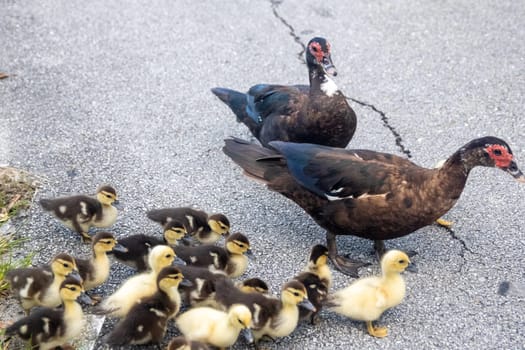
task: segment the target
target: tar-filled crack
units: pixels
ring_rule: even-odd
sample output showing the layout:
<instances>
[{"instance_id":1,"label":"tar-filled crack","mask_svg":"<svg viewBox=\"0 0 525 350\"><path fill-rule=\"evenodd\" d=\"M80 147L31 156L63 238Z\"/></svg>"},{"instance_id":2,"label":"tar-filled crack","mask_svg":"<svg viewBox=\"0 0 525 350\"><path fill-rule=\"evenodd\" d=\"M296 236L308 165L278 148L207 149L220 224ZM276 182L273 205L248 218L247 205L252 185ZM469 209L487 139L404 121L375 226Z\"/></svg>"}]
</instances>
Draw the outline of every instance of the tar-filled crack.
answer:
<instances>
[{"instance_id":1,"label":"tar-filled crack","mask_svg":"<svg viewBox=\"0 0 525 350\"><path fill-rule=\"evenodd\" d=\"M467 260L465 256L465 251L467 251L472 254L474 254L474 252L467 246L465 241L461 238L456 235L453 229L447 227L443 227L449 234L454 240L458 241L461 245L462 246L460 250L459 255L463 260L463 264L459 267L459 272L462 272L463 268L464 267Z\"/></svg>"},{"instance_id":2,"label":"tar-filled crack","mask_svg":"<svg viewBox=\"0 0 525 350\"><path fill-rule=\"evenodd\" d=\"M271 5L274 16L289 29L289 33L297 44L301 46L301 51L297 54L297 58L304 64L306 64L306 62L303 56L306 48L305 44L302 42L300 36L296 34L294 27L290 24L281 16L277 10L278 6L284 1L280 0L270 0Z\"/></svg>"}]
</instances>

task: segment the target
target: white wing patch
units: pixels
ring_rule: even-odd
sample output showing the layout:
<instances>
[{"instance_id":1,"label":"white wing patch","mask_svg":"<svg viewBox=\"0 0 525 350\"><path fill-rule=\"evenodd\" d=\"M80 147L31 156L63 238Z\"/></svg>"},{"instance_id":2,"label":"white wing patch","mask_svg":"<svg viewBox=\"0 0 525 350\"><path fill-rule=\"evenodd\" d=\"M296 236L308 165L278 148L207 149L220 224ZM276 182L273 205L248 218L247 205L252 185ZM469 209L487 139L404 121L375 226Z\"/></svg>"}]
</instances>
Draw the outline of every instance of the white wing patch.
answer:
<instances>
[{"instance_id":1,"label":"white wing patch","mask_svg":"<svg viewBox=\"0 0 525 350\"><path fill-rule=\"evenodd\" d=\"M88 214L87 210L87 206L86 202L82 201L80 203L81 210L80 210L82 215L87 216Z\"/></svg>"},{"instance_id":2,"label":"white wing patch","mask_svg":"<svg viewBox=\"0 0 525 350\"><path fill-rule=\"evenodd\" d=\"M62 214L66 214L65 213L67 209L67 206L63 205L60 205L58 209L60 210L58 211Z\"/></svg>"},{"instance_id":3,"label":"white wing patch","mask_svg":"<svg viewBox=\"0 0 525 350\"><path fill-rule=\"evenodd\" d=\"M29 298L28 292L30 287L33 283L34 282L34 278L32 277L28 277L26 283L26 285L20 290L19 295L23 298Z\"/></svg>"},{"instance_id":4,"label":"white wing patch","mask_svg":"<svg viewBox=\"0 0 525 350\"><path fill-rule=\"evenodd\" d=\"M150 308L150 311L153 312L156 316L165 318L168 316L165 313L159 310L154 308Z\"/></svg>"},{"instance_id":5,"label":"white wing patch","mask_svg":"<svg viewBox=\"0 0 525 350\"><path fill-rule=\"evenodd\" d=\"M189 224L192 229L193 232L194 226L194 220L193 216L189 215L186 215L186 217L189 222Z\"/></svg>"}]
</instances>

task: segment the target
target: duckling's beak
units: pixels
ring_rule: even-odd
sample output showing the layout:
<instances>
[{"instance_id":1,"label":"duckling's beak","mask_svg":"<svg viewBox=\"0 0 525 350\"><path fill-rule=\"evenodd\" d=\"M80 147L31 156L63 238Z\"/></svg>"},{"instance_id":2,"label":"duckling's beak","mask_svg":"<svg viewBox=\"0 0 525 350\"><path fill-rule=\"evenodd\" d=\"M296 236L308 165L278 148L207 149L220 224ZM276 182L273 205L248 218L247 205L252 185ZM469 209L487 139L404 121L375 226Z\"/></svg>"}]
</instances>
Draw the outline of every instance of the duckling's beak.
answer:
<instances>
[{"instance_id":1,"label":"duckling's beak","mask_svg":"<svg viewBox=\"0 0 525 350\"><path fill-rule=\"evenodd\" d=\"M93 300L84 292L82 292L77 298L76 300L80 303L86 305L91 305L93 304Z\"/></svg>"},{"instance_id":2,"label":"duckling's beak","mask_svg":"<svg viewBox=\"0 0 525 350\"><path fill-rule=\"evenodd\" d=\"M185 287L192 287L193 285L192 281L188 280L190 279L184 278L180 283L179 285Z\"/></svg>"},{"instance_id":3,"label":"duckling's beak","mask_svg":"<svg viewBox=\"0 0 525 350\"><path fill-rule=\"evenodd\" d=\"M113 247L112 251L114 251L124 253L128 252L128 248L127 248L124 246L118 243Z\"/></svg>"},{"instance_id":4,"label":"duckling's beak","mask_svg":"<svg viewBox=\"0 0 525 350\"><path fill-rule=\"evenodd\" d=\"M251 249L248 249L245 253L245 254L250 260L254 260L254 261L256 260L253 252Z\"/></svg>"},{"instance_id":5,"label":"duckling's beak","mask_svg":"<svg viewBox=\"0 0 525 350\"><path fill-rule=\"evenodd\" d=\"M504 170L514 177L518 182L525 183L525 177L524 175L518 167L515 161L512 161L509 166L505 169Z\"/></svg>"},{"instance_id":6,"label":"duckling's beak","mask_svg":"<svg viewBox=\"0 0 525 350\"><path fill-rule=\"evenodd\" d=\"M112 204L116 209L121 210L124 208L120 201L121 200L116 199Z\"/></svg>"},{"instance_id":7,"label":"duckling's beak","mask_svg":"<svg viewBox=\"0 0 525 350\"><path fill-rule=\"evenodd\" d=\"M242 335L250 345L251 344L254 342L254 337L251 329L249 328L243 328L240 333L242 334Z\"/></svg>"},{"instance_id":8,"label":"duckling's beak","mask_svg":"<svg viewBox=\"0 0 525 350\"><path fill-rule=\"evenodd\" d=\"M198 244L199 243L197 239L193 236L189 236L191 237L183 237L181 240L182 244L186 246L193 246Z\"/></svg>"},{"instance_id":9,"label":"duckling's beak","mask_svg":"<svg viewBox=\"0 0 525 350\"><path fill-rule=\"evenodd\" d=\"M337 71L333 63L330 55L323 57L323 61L322 64L324 69L327 74L333 76L337 76Z\"/></svg>"},{"instance_id":10,"label":"duckling's beak","mask_svg":"<svg viewBox=\"0 0 525 350\"><path fill-rule=\"evenodd\" d=\"M310 311L314 312L316 311L316 307L311 303L309 299L305 298L297 305L300 306Z\"/></svg>"},{"instance_id":11,"label":"duckling's beak","mask_svg":"<svg viewBox=\"0 0 525 350\"><path fill-rule=\"evenodd\" d=\"M79 280L80 281L82 281L82 279L78 271L79 270L74 270L67 275L75 278Z\"/></svg>"},{"instance_id":12,"label":"duckling's beak","mask_svg":"<svg viewBox=\"0 0 525 350\"><path fill-rule=\"evenodd\" d=\"M176 255L173 261L172 265L186 265L186 262L179 257L177 256Z\"/></svg>"}]
</instances>

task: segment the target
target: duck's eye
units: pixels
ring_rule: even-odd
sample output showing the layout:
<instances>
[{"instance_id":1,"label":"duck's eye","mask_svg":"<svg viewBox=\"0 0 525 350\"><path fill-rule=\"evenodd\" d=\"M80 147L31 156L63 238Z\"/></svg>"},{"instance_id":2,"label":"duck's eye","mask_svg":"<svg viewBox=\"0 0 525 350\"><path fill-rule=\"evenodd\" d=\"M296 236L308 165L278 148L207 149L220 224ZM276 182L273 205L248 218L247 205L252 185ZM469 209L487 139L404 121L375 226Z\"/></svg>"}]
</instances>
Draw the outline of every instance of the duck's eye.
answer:
<instances>
[{"instance_id":1,"label":"duck's eye","mask_svg":"<svg viewBox=\"0 0 525 350\"><path fill-rule=\"evenodd\" d=\"M63 263L63 266L67 268L68 268L71 266L67 263Z\"/></svg>"},{"instance_id":2,"label":"duck's eye","mask_svg":"<svg viewBox=\"0 0 525 350\"><path fill-rule=\"evenodd\" d=\"M311 48L314 52L318 52L320 50L315 46L311 46Z\"/></svg>"},{"instance_id":3,"label":"duck's eye","mask_svg":"<svg viewBox=\"0 0 525 350\"><path fill-rule=\"evenodd\" d=\"M503 155L502 154L501 150L497 149L496 149L493 151L494 155L499 156Z\"/></svg>"},{"instance_id":4,"label":"duck's eye","mask_svg":"<svg viewBox=\"0 0 525 350\"><path fill-rule=\"evenodd\" d=\"M300 293L298 292L294 292L293 295L297 297L301 296L300 295Z\"/></svg>"},{"instance_id":5,"label":"duck's eye","mask_svg":"<svg viewBox=\"0 0 525 350\"><path fill-rule=\"evenodd\" d=\"M68 288L72 291L77 291L77 288L75 287L70 287Z\"/></svg>"},{"instance_id":6,"label":"duck's eye","mask_svg":"<svg viewBox=\"0 0 525 350\"><path fill-rule=\"evenodd\" d=\"M245 325L244 324L241 319L238 319L238 321L241 325Z\"/></svg>"},{"instance_id":7,"label":"duck's eye","mask_svg":"<svg viewBox=\"0 0 525 350\"><path fill-rule=\"evenodd\" d=\"M106 194L107 199L108 198L112 198L112 196L108 194Z\"/></svg>"},{"instance_id":8,"label":"duck's eye","mask_svg":"<svg viewBox=\"0 0 525 350\"><path fill-rule=\"evenodd\" d=\"M397 262L400 264L405 264L406 262L406 261L402 259Z\"/></svg>"},{"instance_id":9,"label":"duck's eye","mask_svg":"<svg viewBox=\"0 0 525 350\"><path fill-rule=\"evenodd\" d=\"M167 254L165 257L169 259L170 258L172 258L172 255L171 254Z\"/></svg>"}]
</instances>

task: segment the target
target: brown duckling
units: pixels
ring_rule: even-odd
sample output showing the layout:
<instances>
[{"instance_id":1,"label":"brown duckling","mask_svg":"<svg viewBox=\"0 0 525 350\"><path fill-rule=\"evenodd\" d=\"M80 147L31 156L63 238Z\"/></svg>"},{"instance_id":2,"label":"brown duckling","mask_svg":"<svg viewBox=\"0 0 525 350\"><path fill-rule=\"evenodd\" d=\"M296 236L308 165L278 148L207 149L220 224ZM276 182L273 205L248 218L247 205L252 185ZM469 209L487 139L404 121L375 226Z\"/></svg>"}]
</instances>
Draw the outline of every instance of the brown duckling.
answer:
<instances>
[{"instance_id":1,"label":"brown duckling","mask_svg":"<svg viewBox=\"0 0 525 350\"><path fill-rule=\"evenodd\" d=\"M400 274L406 269L410 262L409 258L405 253L398 250L390 250L385 253L381 260L381 265L382 275L361 278L355 281L347 287L337 291L328 297L328 301L327 305L332 311L355 320L365 321L369 334L375 337L385 337L388 332L386 327L374 327L372 322L376 320L388 309L400 304L405 296L406 290L404 279Z\"/></svg>"},{"instance_id":2,"label":"brown duckling","mask_svg":"<svg viewBox=\"0 0 525 350\"><path fill-rule=\"evenodd\" d=\"M117 260L128 266L135 268L138 272L142 272L148 270L148 256L152 248L159 245L168 245L174 248L178 243L186 234L186 228L177 221L171 221L166 224L162 239L157 237L143 234L137 234L120 238L119 239L119 244L126 248L128 251L113 251L113 254Z\"/></svg>"},{"instance_id":3,"label":"brown duckling","mask_svg":"<svg viewBox=\"0 0 525 350\"><path fill-rule=\"evenodd\" d=\"M192 306L211 306L216 307L217 305L214 298L215 296L215 282L218 280L227 279L227 275L222 271L211 271L207 268L194 266L179 266L179 267L186 279L190 281L192 285L186 286L180 286L179 288L182 294L184 302Z\"/></svg>"},{"instance_id":4,"label":"brown duckling","mask_svg":"<svg viewBox=\"0 0 525 350\"><path fill-rule=\"evenodd\" d=\"M75 258L79 273L82 279L84 288L87 291L103 284L108 278L110 270L110 260L106 253L118 251L126 251L126 249L118 243L112 234L108 232L98 232L92 240L92 256L88 259L83 259Z\"/></svg>"},{"instance_id":5,"label":"brown duckling","mask_svg":"<svg viewBox=\"0 0 525 350\"><path fill-rule=\"evenodd\" d=\"M408 160L394 155L367 150L341 149L311 144L274 141L269 145L274 149L269 149L238 139L228 139L223 150L235 162L241 166L249 177L267 184L268 188L282 194L302 207L319 225L327 230L326 236L330 259L339 270L350 275L357 276L357 270L363 263L349 260L337 254L336 235L353 235L372 240L377 253L380 257L385 249L383 240L401 237L433 223L453 207L461 195L470 171L477 166L496 167L508 173L521 182L525 182L525 177L518 167L508 143L498 138L489 136L472 140L454 153L440 168L428 169L420 167Z\"/></svg>"},{"instance_id":6,"label":"brown duckling","mask_svg":"<svg viewBox=\"0 0 525 350\"><path fill-rule=\"evenodd\" d=\"M317 316L321 309L323 301L325 300L332 283L332 273L327 263L328 259L328 249L322 245L316 245L312 248L308 263L303 271L293 278L302 283L307 290L308 298L315 307L317 311L313 312L302 307L299 308L300 312L300 319L309 319L311 324L315 324L317 320Z\"/></svg>"},{"instance_id":7,"label":"brown duckling","mask_svg":"<svg viewBox=\"0 0 525 350\"><path fill-rule=\"evenodd\" d=\"M343 93L340 91L331 77L337 74L331 58L331 46L325 38L316 37L311 39L305 49L306 61L309 74L310 85L291 85L259 84L251 87L247 94L224 88L215 88L211 91L231 108L237 117L238 121L246 125L263 146L268 147L270 141L277 140L312 143L345 148L356 130L356 116Z\"/></svg>"},{"instance_id":8,"label":"brown duckling","mask_svg":"<svg viewBox=\"0 0 525 350\"><path fill-rule=\"evenodd\" d=\"M139 299L136 304L132 307L124 318L118 323L110 334L105 340L107 344L121 346L135 344L160 343L164 337L166 330L168 320L174 317L179 311L181 303L181 299L178 290L178 285L184 282L184 277L180 270L174 266L166 266L159 273L156 280L157 290L153 295Z\"/></svg>"},{"instance_id":9,"label":"brown duckling","mask_svg":"<svg viewBox=\"0 0 525 350\"><path fill-rule=\"evenodd\" d=\"M59 286L59 294L63 308L56 308L44 307L36 309L29 315L22 318L6 328L5 334L8 336L17 335L30 343L31 349L50 350L62 346L80 336L84 323L84 318L82 309L77 300L83 302L90 302L90 300L83 292L82 284L78 278L69 275Z\"/></svg>"},{"instance_id":10,"label":"brown duckling","mask_svg":"<svg viewBox=\"0 0 525 350\"><path fill-rule=\"evenodd\" d=\"M97 227L106 228L112 226L115 222L117 218L117 209L112 205L117 199L117 194L114 188L110 186L105 185L98 188L96 197L92 197L87 195L78 195L62 197L51 199L41 199L40 203L44 210L49 211L63 223L67 227L75 231L81 235L83 241L90 241L91 237L88 233L90 227Z\"/></svg>"},{"instance_id":11,"label":"brown duckling","mask_svg":"<svg viewBox=\"0 0 525 350\"><path fill-rule=\"evenodd\" d=\"M193 341L200 341L222 349L232 346L236 342L241 331L248 342L253 342L253 337L250 328L252 321L252 315L249 309L244 305L237 304L232 306L226 311L219 310L209 307L197 307L183 313L177 317L176 322L177 327L186 339Z\"/></svg>"},{"instance_id":12,"label":"brown duckling","mask_svg":"<svg viewBox=\"0 0 525 350\"><path fill-rule=\"evenodd\" d=\"M220 239L223 235L229 235L230 223L227 217L222 214L216 214L208 215L206 212L188 207L178 207L176 208L167 208L150 210L147 213L148 218L159 223L164 227L169 221L175 221L183 222L188 233L202 243L214 243Z\"/></svg>"},{"instance_id":13,"label":"brown duckling","mask_svg":"<svg viewBox=\"0 0 525 350\"><path fill-rule=\"evenodd\" d=\"M153 248L149 256L149 263L151 271L146 272L132 276L121 285L118 290L104 300L97 309L97 313L107 314L111 316L120 318L124 317L138 300L144 297L151 295L156 292L157 288L156 280L158 275L163 268L172 264L176 257L173 249L168 246L160 245Z\"/></svg>"},{"instance_id":14,"label":"brown duckling","mask_svg":"<svg viewBox=\"0 0 525 350\"><path fill-rule=\"evenodd\" d=\"M6 275L6 280L9 281L11 290L16 298L18 298L26 314L29 314L30 309L35 306L57 307L61 304L60 287L66 276L71 275L80 279L77 266L74 258L69 255L64 253L59 253L53 258L49 266L38 267L18 268L10 270Z\"/></svg>"},{"instance_id":15,"label":"brown duckling","mask_svg":"<svg viewBox=\"0 0 525 350\"><path fill-rule=\"evenodd\" d=\"M269 295L269 288L266 282L265 283L262 279L254 277L256 278L250 278L236 283L235 286L241 291L247 293L256 292L260 293L264 295Z\"/></svg>"},{"instance_id":16,"label":"brown duckling","mask_svg":"<svg viewBox=\"0 0 525 350\"><path fill-rule=\"evenodd\" d=\"M208 350L210 349L207 344L201 342L188 340L183 336L179 336L174 338L170 341L166 350Z\"/></svg>"},{"instance_id":17,"label":"brown duckling","mask_svg":"<svg viewBox=\"0 0 525 350\"><path fill-rule=\"evenodd\" d=\"M208 244L197 246L178 246L173 248L179 258L185 261L187 265L205 267L217 271L224 271L229 277L234 278L238 277L246 271L248 263L248 256L252 256L253 254L250 248L250 244L247 237L240 233L235 233L227 237L224 248L212 244Z\"/></svg>"}]
</instances>

